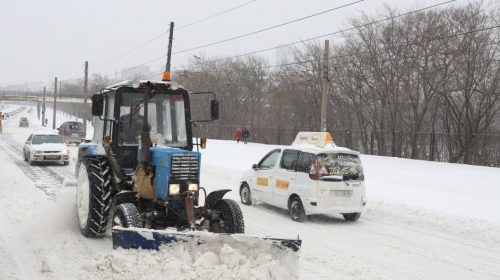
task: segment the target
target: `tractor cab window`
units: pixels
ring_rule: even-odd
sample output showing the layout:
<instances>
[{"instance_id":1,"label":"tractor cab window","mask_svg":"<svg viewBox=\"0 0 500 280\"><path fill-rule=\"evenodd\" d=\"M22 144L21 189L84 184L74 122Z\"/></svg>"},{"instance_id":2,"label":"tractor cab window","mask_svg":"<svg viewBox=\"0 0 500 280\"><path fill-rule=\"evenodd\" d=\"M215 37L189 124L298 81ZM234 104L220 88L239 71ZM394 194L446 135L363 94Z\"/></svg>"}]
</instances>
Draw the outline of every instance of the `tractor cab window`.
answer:
<instances>
[{"instance_id":1,"label":"tractor cab window","mask_svg":"<svg viewBox=\"0 0 500 280\"><path fill-rule=\"evenodd\" d=\"M188 145L184 101L182 95L166 94L156 94L151 97L148 104L148 117L147 122L150 127L150 135L152 143L158 145L180 147L184 147ZM119 129L119 142L122 144L140 144L141 133L143 128L144 118L144 112L143 95L135 93L124 93L123 98L123 102L120 108Z\"/></svg>"}]
</instances>

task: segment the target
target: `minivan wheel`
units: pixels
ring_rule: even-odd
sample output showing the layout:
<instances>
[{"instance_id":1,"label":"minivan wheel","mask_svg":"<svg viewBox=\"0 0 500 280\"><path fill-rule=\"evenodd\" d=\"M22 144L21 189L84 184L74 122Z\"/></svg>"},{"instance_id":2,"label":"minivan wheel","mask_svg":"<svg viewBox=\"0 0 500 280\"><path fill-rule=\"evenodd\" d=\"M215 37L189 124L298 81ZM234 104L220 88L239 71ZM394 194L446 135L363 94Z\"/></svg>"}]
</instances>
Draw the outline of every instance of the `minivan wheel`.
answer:
<instances>
[{"instance_id":1,"label":"minivan wheel","mask_svg":"<svg viewBox=\"0 0 500 280\"><path fill-rule=\"evenodd\" d=\"M352 222L356 221L360 218L361 214L362 213L357 212L355 213L344 213L342 214L345 220L348 221Z\"/></svg>"},{"instance_id":2,"label":"minivan wheel","mask_svg":"<svg viewBox=\"0 0 500 280\"><path fill-rule=\"evenodd\" d=\"M248 184L244 183L245 184L242 184L240 191L240 196L242 204L247 205L252 205L252 201L251 192L249 187Z\"/></svg>"},{"instance_id":3,"label":"minivan wheel","mask_svg":"<svg viewBox=\"0 0 500 280\"><path fill-rule=\"evenodd\" d=\"M289 212L292 220L298 222L302 222L306 220L306 215L301 201L299 197L293 197L290 202L289 205Z\"/></svg>"}]
</instances>

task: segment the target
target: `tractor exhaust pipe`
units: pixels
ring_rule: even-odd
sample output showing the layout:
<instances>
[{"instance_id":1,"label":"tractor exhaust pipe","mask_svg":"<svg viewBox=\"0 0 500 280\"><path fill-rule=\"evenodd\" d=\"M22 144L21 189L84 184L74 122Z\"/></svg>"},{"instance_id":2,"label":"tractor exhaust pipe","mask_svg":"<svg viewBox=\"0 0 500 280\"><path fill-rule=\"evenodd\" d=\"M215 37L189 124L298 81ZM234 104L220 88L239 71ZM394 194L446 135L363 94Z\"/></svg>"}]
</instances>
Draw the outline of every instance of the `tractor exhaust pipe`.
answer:
<instances>
[{"instance_id":1,"label":"tractor exhaust pipe","mask_svg":"<svg viewBox=\"0 0 500 280\"><path fill-rule=\"evenodd\" d=\"M149 95L149 91L150 91L149 87L146 87L144 91L144 115L142 127L141 138L141 163L145 164L146 165L150 165L151 161L151 154L150 150L151 142L150 134L151 128L148 122L148 115Z\"/></svg>"}]
</instances>

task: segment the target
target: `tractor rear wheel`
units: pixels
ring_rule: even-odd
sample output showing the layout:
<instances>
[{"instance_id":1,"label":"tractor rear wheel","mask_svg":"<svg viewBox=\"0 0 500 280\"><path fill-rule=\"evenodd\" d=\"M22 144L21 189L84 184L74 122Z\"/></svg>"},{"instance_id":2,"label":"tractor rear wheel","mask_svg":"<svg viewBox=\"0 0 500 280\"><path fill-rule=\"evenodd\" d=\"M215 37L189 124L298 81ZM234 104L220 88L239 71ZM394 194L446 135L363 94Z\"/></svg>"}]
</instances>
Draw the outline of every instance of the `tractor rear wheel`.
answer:
<instances>
[{"instance_id":1,"label":"tractor rear wheel","mask_svg":"<svg viewBox=\"0 0 500 280\"><path fill-rule=\"evenodd\" d=\"M219 213L220 221L210 225L210 231L220 233L244 233L244 222L242 213L240 208L238 204L234 200L230 199L221 199L214 204L213 210L215 210Z\"/></svg>"},{"instance_id":2,"label":"tractor rear wheel","mask_svg":"<svg viewBox=\"0 0 500 280\"><path fill-rule=\"evenodd\" d=\"M105 157L91 157L83 160L80 165L78 172L76 194L77 214L81 233L87 237L101 237L106 233L111 204L111 192L112 188L111 177L111 168Z\"/></svg>"},{"instance_id":3,"label":"tractor rear wheel","mask_svg":"<svg viewBox=\"0 0 500 280\"><path fill-rule=\"evenodd\" d=\"M143 227L140 218L139 212L137 208L134 204L130 203L123 203L118 206L113 216L113 226L119 226L124 228L128 228L132 227L141 228Z\"/></svg>"}]
</instances>

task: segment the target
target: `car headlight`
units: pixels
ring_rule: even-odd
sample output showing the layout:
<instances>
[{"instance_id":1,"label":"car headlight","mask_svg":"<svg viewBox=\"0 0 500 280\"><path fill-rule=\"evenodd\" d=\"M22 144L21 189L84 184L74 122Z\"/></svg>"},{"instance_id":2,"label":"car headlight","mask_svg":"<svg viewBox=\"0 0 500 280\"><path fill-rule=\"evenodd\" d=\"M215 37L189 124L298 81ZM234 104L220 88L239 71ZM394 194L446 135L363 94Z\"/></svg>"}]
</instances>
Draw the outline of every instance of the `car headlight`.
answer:
<instances>
[{"instance_id":1,"label":"car headlight","mask_svg":"<svg viewBox=\"0 0 500 280\"><path fill-rule=\"evenodd\" d=\"M38 155L38 154L42 154L42 151L39 151L35 150L34 149L33 154Z\"/></svg>"},{"instance_id":2,"label":"car headlight","mask_svg":"<svg viewBox=\"0 0 500 280\"><path fill-rule=\"evenodd\" d=\"M194 192L198 191L198 184L194 183L190 183L188 186L188 190L190 191L194 191Z\"/></svg>"},{"instance_id":3,"label":"car headlight","mask_svg":"<svg viewBox=\"0 0 500 280\"><path fill-rule=\"evenodd\" d=\"M180 192L180 184L170 184L169 187L169 194L172 195L178 195Z\"/></svg>"}]
</instances>

